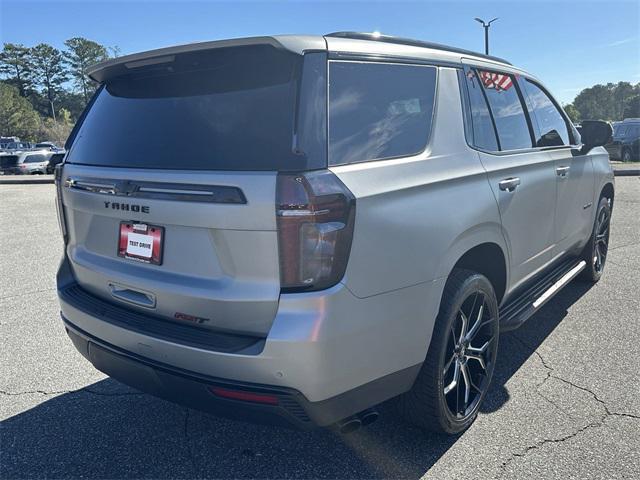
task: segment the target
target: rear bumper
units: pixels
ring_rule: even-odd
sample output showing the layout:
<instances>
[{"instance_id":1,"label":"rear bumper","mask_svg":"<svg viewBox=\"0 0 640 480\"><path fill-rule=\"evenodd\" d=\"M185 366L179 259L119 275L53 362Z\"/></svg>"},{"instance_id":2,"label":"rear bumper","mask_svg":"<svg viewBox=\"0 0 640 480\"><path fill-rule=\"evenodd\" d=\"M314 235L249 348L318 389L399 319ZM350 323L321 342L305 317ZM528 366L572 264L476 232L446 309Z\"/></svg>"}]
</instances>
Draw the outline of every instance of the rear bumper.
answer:
<instances>
[{"instance_id":1,"label":"rear bumper","mask_svg":"<svg viewBox=\"0 0 640 480\"><path fill-rule=\"evenodd\" d=\"M64 259L58 274L58 290L63 320L78 349L100 370L125 383L165 398L197 408L225 415L224 409L234 403L233 410L246 406L252 415L241 414L243 418L254 420L256 411L258 417L275 418L297 426L326 426L403 393L411 388L426 354L443 287L443 281L435 281L363 299L357 298L342 284L322 292L281 296L277 313L267 337L253 342L206 344L199 338L142 329L130 319L138 314L126 306L94 297L89 304L65 293L67 289L77 288L68 262ZM232 385L258 392L277 392L284 400L277 406L258 406L216 398L209 390L209 385ZM138 363L154 371L150 388L147 374L130 376L127 371L139 372ZM309 419L294 415L281 405L293 405ZM153 324L155 317L147 316L146 321Z\"/></svg>"},{"instance_id":2,"label":"rear bumper","mask_svg":"<svg viewBox=\"0 0 640 480\"><path fill-rule=\"evenodd\" d=\"M117 380L142 391L182 405L229 418L263 424L288 426L304 430L320 426L327 426L362 410L377 403L375 399L394 391L404 392L407 384L411 384L418 372L420 365L409 368L337 396L321 402L311 402L295 389L247 383L207 376L151 360L117 348L91 336L74 325L62 316L66 331L77 350L99 370ZM233 400L217 396L214 392L215 387L236 391L264 395L278 399L274 404L263 404L250 401Z\"/></svg>"}]
</instances>

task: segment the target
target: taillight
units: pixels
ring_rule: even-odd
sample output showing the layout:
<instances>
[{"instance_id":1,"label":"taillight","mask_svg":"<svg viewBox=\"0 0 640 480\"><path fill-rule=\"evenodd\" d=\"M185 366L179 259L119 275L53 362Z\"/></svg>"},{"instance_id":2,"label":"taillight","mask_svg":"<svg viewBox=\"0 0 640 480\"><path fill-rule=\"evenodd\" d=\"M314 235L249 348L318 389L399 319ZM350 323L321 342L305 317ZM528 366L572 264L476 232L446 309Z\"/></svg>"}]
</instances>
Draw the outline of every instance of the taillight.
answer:
<instances>
[{"instance_id":1,"label":"taillight","mask_svg":"<svg viewBox=\"0 0 640 480\"><path fill-rule=\"evenodd\" d=\"M279 174L277 182L276 206L279 248L281 289L285 292L319 290L331 287L340 281L344 275L351 246L355 217L355 197L333 173L327 170L295 174Z\"/></svg>"},{"instance_id":2,"label":"taillight","mask_svg":"<svg viewBox=\"0 0 640 480\"><path fill-rule=\"evenodd\" d=\"M66 222L63 205L62 198L62 181L61 183L63 165L60 164L55 166L54 173L54 179L56 191L56 209L58 222L59 226L65 245L67 244L68 237L67 233Z\"/></svg>"}]
</instances>

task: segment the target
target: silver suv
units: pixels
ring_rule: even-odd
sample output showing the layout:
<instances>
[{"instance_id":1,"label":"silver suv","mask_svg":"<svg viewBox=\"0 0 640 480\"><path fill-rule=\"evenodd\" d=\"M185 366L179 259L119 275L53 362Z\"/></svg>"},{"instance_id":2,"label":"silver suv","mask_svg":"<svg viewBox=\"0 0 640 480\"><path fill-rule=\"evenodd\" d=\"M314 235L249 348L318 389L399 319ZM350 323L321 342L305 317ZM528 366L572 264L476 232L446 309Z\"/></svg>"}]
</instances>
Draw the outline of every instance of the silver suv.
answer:
<instances>
[{"instance_id":1,"label":"silver suv","mask_svg":"<svg viewBox=\"0 0 640 480\"><path fill-rule=\"evenodd\" d=\"M14 154L4 155L0 156L0 172L7 174L43 174L47 173L47 167L52 154L49 150L26 150L28 151L18 152Z\"/></svg>"},{"instance_id":2,"label":"silver suv","mask_svg":"<svg viewBox=\"0 0 640 480\"><path fill-rule=\"evenodd\" d=\"M503 60L437 44L367 34L337 33L324 36L283 36L237 39L173 47L112 59L93 68L90 74L101 86L69 138L65 162L56 169L59 218L66 248L57 278L63 323L76 348L99 370L138 389L196 408L258 422L283 422L301 427L338 425L345 432L376 420L376 405L393 398L402 414L421 427L455 434L470 426L488 389L496 363L499 332L519 326L578 274L591 283L600 279L605 264L614 191L613 176L603 144L612 136L609 124L585 121L581 138L555 100L536 78Z\"/></svg>"}]
</instances>

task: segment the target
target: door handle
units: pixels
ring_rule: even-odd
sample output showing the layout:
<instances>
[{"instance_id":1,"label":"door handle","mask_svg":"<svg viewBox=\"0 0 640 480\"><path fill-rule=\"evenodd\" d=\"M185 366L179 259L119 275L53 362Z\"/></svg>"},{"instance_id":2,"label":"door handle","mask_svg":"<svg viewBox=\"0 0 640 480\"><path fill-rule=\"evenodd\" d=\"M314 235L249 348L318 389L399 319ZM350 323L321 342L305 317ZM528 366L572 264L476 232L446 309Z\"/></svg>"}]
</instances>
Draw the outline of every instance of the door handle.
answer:
<instances>
[{"instance_id":1,"label":"door handle","mask_svg":"<svg viewBox=\"0 0 640 480\"><path fill-rule=\"evenodd\" d=\"M510 177L512 178L503 179L503 180L499 182L499 186L500 190L509 192L513 192L521 182L520 178L516 177Z\"/></svg>"},{"instance_id":2,"label":"door handle","mask_svg":"<svg viewBox=\"0 0 640 480\"><path fill-rule=\"evenodd\" d=\"M561 166L556 168L556 174L561 177L566 177L569 172L570 168L570 166Z\"/></svg>"}]
</instances>

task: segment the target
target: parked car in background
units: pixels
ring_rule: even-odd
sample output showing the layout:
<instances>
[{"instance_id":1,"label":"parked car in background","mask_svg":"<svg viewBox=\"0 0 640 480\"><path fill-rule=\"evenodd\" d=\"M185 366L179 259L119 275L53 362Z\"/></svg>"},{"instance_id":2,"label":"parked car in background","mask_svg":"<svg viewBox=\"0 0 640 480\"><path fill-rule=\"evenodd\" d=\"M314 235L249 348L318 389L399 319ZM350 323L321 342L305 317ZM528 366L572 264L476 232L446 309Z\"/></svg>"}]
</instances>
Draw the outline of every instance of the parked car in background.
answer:
<instances>
[{"instance_id":1,"label":"parked car in background","mask_svg":"<svg viewBox=\"0 0 640 480\"><path fill-rule=\"evenodd\" d=\"M34 148L41 149L47 149L51 151L59 151L63 150L63 149L52 142L42 142L35 144Z\"/></svg>"},{"instance_id":2,"label":"parked car in background","mask_svg":"<svg viewBox=\"0 0 640 480\"><path fill-rule=\"evenodd\" d=\"M29 151L20 152L10 155L4 155L0 156L0 171L4 174L14 174L18 175L25 174L45 174L52 152L45 150L27 150Z\"/></svg>"},{"instance_id":3,"label":"parked car in background","mask_svg":"<svg viewBox=\"0 0 640 480\"><path fill-rule=\"evenodd\" d=\"M605 146L612 160L620 160L624 162L628 162L636 160L640 160L640 118L628 118L621 122L616 122L613 126L613 134L611 142Z\"/></svg>"},{"instance_id":4,"label":"parked car in background","mask_svg":"<svg viewBox=\"0 0 640 480\"><path fill-rule=\"evenodd\" d=\"M3 149L8 152L18 152L28 150L33 148L33 144L32 144L28 142L8 142L10 143L6 143Z\"/></svg>"},{"instance_id":5,"label":"parked car in background","mask_svg":"<svg viewBox=\"0 0 640 480\"><path fill-rule=\"evenodd\" d=\"M47 165L46 172L47 174L51 174L54 172L55 168L58 164L62 163L63 160L66 152L64 150L53 153L50 158Z\"/></svg>"},{"instance_id":6,"label":"parked car in background","mask_svg":"<svg viewBox=\"0 0 640 480\"><path fill-rule=\"evenodd\" d=\"M178 46L112 59L90 68L88 73L100 86L95 100L69 137L67 158L56 172L57 209L65 248L56 281L63 322L72 343L97 369L136 388L192 407L260 422L286 422L304 428L337 424L344 433L376 420L378 404L396 396L398 411L418 426L451 434L461 433L474 421L489 388L497 357L500 331L518 328L579 273L586 282L597 283L604 271L614 197L614 177L604 145L612 133L608 122L584 121L580 137L559 104L536 77L502 59L432 43L344 31L324 36L284 36L245 38ZM581 347L578 339L567 351Z\"/></svg>"},{"instance_id":7,"label":"parked car in background","mask_svg":"<svg viewBox=\"0 0 640 480\"><path fill-rule=\"evenodd\" d=\"M0 136L0 151L7 149L9 144L12 143L20 142L20 138L15 136L6 137L4 136Z\"/></svg>"}]
</instances>

